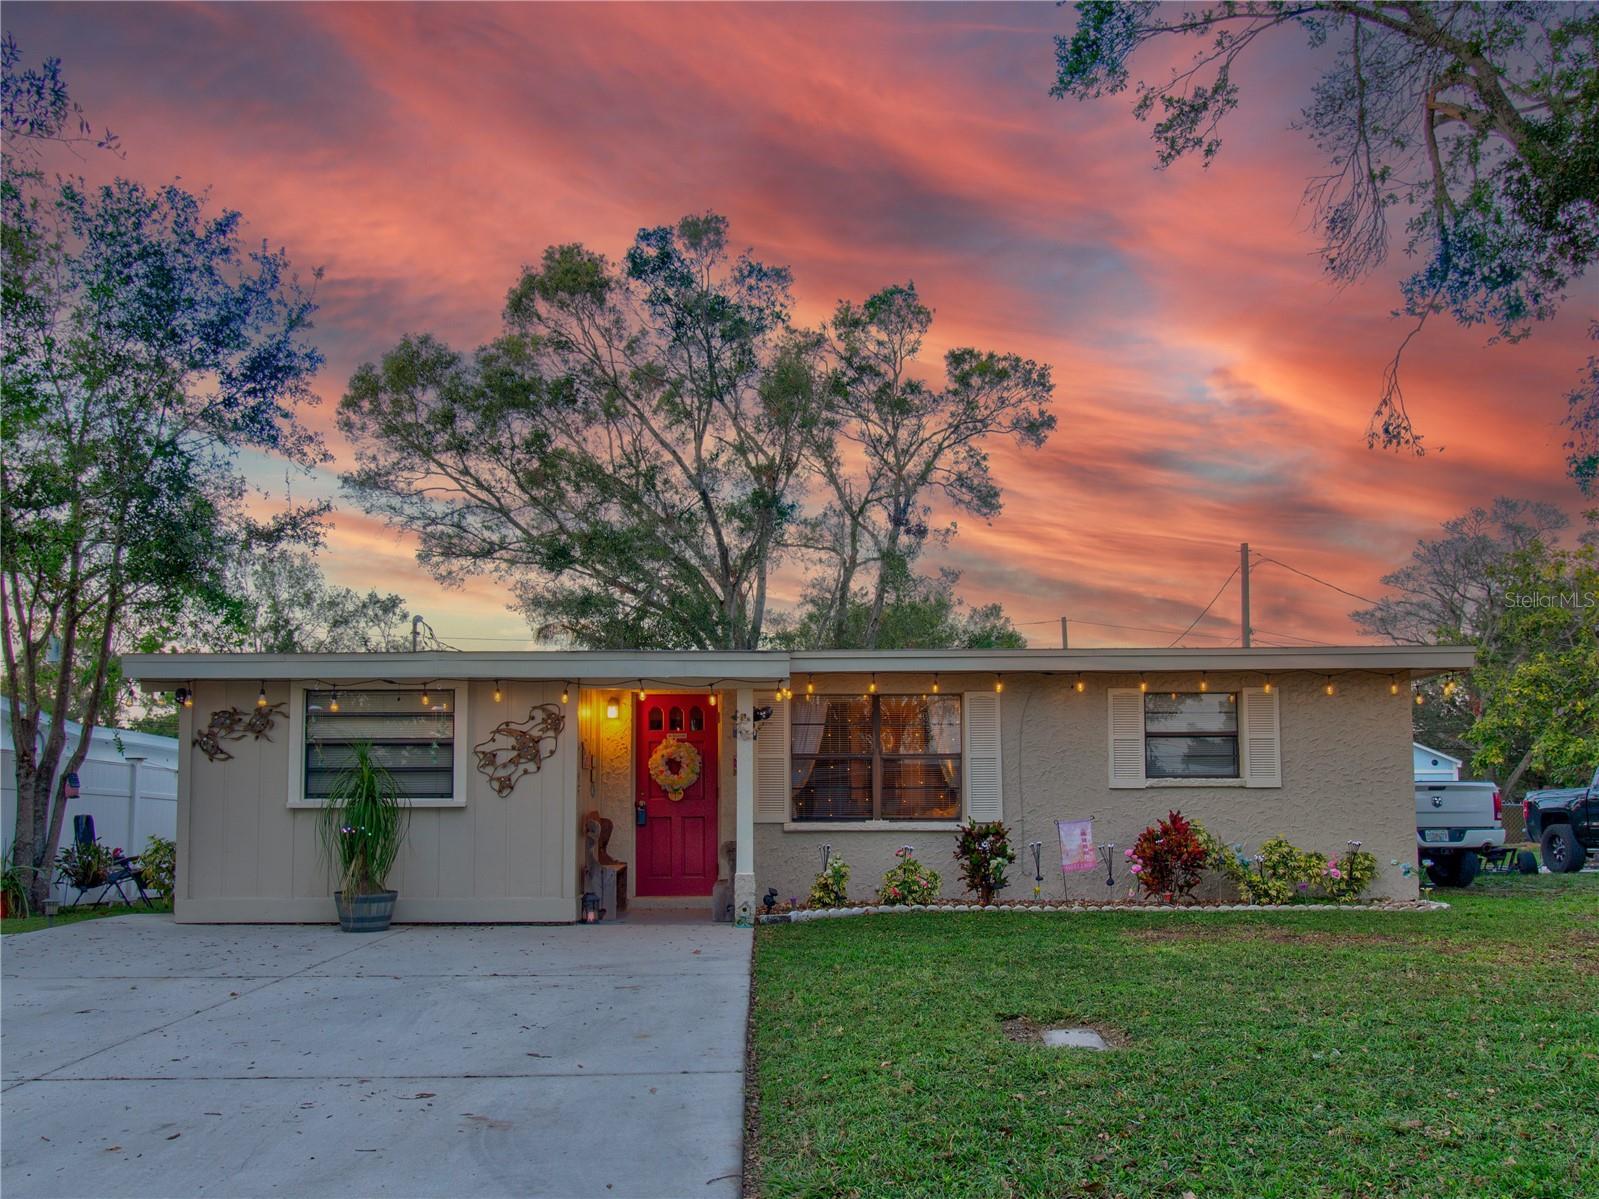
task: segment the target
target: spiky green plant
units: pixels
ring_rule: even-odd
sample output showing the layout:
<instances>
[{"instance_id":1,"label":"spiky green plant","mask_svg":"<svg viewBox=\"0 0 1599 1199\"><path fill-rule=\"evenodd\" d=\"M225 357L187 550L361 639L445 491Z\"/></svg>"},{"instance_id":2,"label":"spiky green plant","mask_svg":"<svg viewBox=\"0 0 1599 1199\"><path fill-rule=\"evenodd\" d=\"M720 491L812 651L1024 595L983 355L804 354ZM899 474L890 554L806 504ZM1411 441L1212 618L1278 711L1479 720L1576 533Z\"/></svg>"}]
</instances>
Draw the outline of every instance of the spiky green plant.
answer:
<instances>
[{"instance_id":1,"label":"spiky green plant","mask_svg":"<svg viewBox=\"0 0 1599 1199\"><path fill-rule=\"evenodd\" d=\"M398 784L391 773L374 758L370 744L358 742L352 746L353 761L335 777L325 806L320 811L319 831L326 853L338 865L340 890L347 896L372 894L383 891L405 835L409 819L410 808L401 801Z\"/></svg>"}]
</instances>

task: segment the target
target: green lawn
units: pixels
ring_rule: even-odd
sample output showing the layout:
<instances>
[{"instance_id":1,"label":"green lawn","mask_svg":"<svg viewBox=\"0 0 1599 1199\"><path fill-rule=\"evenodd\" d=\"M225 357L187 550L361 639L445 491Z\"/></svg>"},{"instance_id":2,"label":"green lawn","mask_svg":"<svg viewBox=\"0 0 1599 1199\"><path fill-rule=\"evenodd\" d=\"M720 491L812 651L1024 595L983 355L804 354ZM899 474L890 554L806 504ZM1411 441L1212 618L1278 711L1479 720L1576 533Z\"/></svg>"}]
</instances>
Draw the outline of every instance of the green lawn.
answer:
<instances>
[{"instance_id":1,"label":"green lawn","mask_svg":"<svg viewBox=\"0 0 1599 1199\"><path fill-rule=\"evenodd\" d=\"M93 907L83 906L73 909L63 909L56 914L53 920L55 926L118 915L171 913L171 902L155 899L156 909L153 913L142 905L131 909L119 903L114 906ZM0 935L34 932L51 926L44 915L31 916L0 919Z\"/></svg>"},{"instance_id":2,"label":"green lawn","mask_svg":"<svg viewBox=\"0 0 1599 1199\"><path fill-rule=\"evenodd\" d=\"M754 1031L756 1110L749 1165L761 1196L1183 1196L1549 1196L1599 1195L1599 875L1580 876L1482 877L1445 912L1026 916L1017 914L897 915L760 927L756 943ZM1045 1025L1089 1023L1126 1038L1112 1053L1058 1050L1006 1038L1004 1021L1015 1016Z\"/></svg>"}]
</instances>

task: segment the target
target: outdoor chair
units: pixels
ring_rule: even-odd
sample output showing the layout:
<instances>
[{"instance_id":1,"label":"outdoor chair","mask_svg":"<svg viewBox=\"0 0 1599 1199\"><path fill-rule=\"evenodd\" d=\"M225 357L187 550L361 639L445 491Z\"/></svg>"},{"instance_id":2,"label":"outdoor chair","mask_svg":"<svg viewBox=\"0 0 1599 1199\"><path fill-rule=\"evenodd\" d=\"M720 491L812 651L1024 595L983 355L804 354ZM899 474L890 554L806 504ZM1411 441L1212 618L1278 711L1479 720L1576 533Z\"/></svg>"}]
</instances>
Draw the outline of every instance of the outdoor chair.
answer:
<instances>
[{"instance_id":1,"label":"outdoor chair","mask_svg":"<svg viewBox=\"0 0 1599 1199\"><path fill-rule=\"evenodd\" d=\"M136 905L124 889L125 884L131 884L136 888L138 897L149 909L154 910L155 905L145 889L143 871L137 855L129 857L116 849L103 880L80 887L75 883L70 883L77 893L68 908L77 908L87 891L100 887L99 893L90 906L98 906L105 902L108 894L114 889L126 906L132 909ZM97 839L92 815L83 814L74 817L74 840L80 850L94 845Z\"/></svg>"}]
</instances>

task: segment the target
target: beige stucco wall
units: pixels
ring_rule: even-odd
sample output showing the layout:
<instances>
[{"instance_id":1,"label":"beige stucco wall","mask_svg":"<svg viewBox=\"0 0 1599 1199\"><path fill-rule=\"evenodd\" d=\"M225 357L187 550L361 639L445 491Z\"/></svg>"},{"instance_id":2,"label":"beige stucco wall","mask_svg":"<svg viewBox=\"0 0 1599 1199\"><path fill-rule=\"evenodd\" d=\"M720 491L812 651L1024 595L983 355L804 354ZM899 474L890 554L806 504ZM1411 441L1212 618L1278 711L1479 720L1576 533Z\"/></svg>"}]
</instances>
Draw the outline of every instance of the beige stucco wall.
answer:
<instances>
[{"instance_id":1,"label":"beige stucco wall","mask_svg":"<svg viewBox=\"0 0 1599 1199\"><path fill-rule=\"evenodd\" d=\"M1282 788L1177 784L1118 790L1108 786L1108 687L1137 687L1137 675L1085 675L1086 692L1074 691L1075 676L1008 676L1001 702L1003 816L1020 857L1028 841L1044 842L1044 896L1058 899L1064 893L1055 820L1093 818L1096 844L1131 845L1142 829L1174 808L1198 820L1226 842L1242 842L1251 854L1268 837L1280 833L1300 847L1336 854L1353 838L1376 855L1382 871L1372 895L1414 899L1417 878L1403 876L1399 863L1415 863L1409 688L1390 696L1388 677L1349 673L1336 679L1337 695L1325 696L1321 675L1287 674L1273 677L1279 692ZM941 872L946 897L961 894L952 830L791 831L778 824L757 824L755 866L758 894L775 885L782 899L806 896L819 866L820 846L828 843L851 865L851 895L871 896L899 846L913 845L918 858ZM1125 895L1131 880L1118 862L1116 889L1105 887L1103 874L1071 874L1065 890L1074 899ZM932 681L924 676L878 674L880 692L924 692ZM819 694L863 691L865 676L815 676ZM1014 864L1007 896L1027 899L1033 892L1031 859ZM1197 675L1149 674L1152 690L1196 690ZM1213 673L1207 677L1213 691L1260 685L1261 678ZM967 680L944 674L943 691L992 689L993 675Z\"/></svg>"},{"instance_id":2,"label":"beige stucco wall","mask_svg":"<svg viewBox=\"0 0 1599 1199\"><path fill-rule=\"evenodd\" d=\"M467 686L464 719L457 718L456 754L467 755L465 806L414 808L405 844L389 883L398 892L397 921L570 921L576 912L576 796L579 737L570 704L566 729L539 773L522 777L508 796L500 797L475 769L470 749L504 719L524 719L533 704L560 702L561 684L504 680L501 703L494 702L494 684L480 681ZM213 762L191 743L196 729L205 727L212 711L232 706L248 712L255 706L258 683L197 683L194 707L181 713L176 919L181 922L334 920L331 875L315 831L316 811L289 808L291 772L289 714L278 720L268 739L226 742L233 759ZM290 683L268 679L264 685L270 702L290 701Z\"/></svg>"}]
</instances>

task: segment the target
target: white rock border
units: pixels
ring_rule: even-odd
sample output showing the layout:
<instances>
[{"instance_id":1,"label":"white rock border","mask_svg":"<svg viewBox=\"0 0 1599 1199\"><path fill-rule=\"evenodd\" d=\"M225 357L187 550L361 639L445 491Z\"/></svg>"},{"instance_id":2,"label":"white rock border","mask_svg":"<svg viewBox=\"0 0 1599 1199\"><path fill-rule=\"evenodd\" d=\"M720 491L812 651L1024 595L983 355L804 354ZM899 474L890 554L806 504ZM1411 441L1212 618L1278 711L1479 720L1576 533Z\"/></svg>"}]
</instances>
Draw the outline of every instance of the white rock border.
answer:
<instances>
[{"instance_id":1,"label":"white rock border","mask_svg":"<svg viewBox=\"0 0 1599 1199\"><path fill-rule=\"evenodd\" d=\"M757 924L799 923L815 920L874 915L903 914L917 912L966 913L971 912L1064 915L1116 913L1187 914L1254 912L1284 912L1289 913L1350 912L1414 913L1448 910L1451 904L1434 900L1386 901L1351 904L1244 904L1189 906L1158 904L1092 904L1049 906L1034 906L1018 904L896 905L870 905L825 909L807 909L775 914L756 914Z\"/></svg>"}]
</instances>

